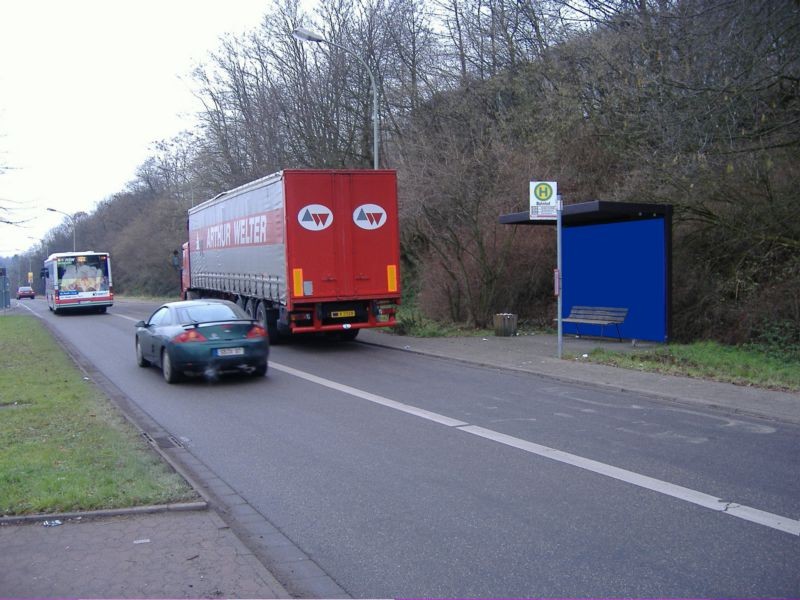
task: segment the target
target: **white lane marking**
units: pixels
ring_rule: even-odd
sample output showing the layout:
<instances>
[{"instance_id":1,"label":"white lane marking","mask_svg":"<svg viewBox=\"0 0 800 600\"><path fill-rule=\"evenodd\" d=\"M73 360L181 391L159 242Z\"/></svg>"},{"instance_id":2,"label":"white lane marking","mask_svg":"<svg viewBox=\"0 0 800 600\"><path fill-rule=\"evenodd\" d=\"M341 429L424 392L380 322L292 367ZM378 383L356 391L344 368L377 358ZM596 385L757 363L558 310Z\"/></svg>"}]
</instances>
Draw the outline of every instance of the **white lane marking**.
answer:
<instances>
[{"instance_id":1,"label":"white lane marking","mask_svg":"<svg viewBox=\"0 0 800 600\"><path fill-rule=\"evenodd\" d=\"M282 371L302 379L381 405L450 427L457 427L468 425L468 423L442 415L402 403L320 377L283 365L270 361L269 366L277 370Z\"/></svg>"},{"instance_id":2,"label":"white lane marking","mask_svg":"<svg viewBox=\"0 0 800 600\"><path fill-rule=\"evenodd\" d=\"M372 402L451 427L499 443L559 462L573 466L703 507L800 537L800 521L721 499L711 495L583 457L524 440L481 427L472 425L446 416L421 409L301 371L284 365L270 362L270 367L305 380Z\"/></svg>"},{"instance_id":3,"label":"white lane marking","mask_svg":"<svg viewBox=\"0 0 800 600\"><path fill-rule=\"evenodd\" d=\"M800 521L734 503L691 489L562 451L477 426L459 427L459 430L469 433L552 460L573 466L704 507L794 535L800 536Z\"/></svg>"},{"instance_id":4,"label":"white lane marking","mask_svg":"<svg viewBox=\"0 0 800 600\"><path fill-rule=\"evenodd\" d=\"M134 318L124 315L116 313L110 313L114 316L121 318L126 319L133 322L137 322L143 319L138 319Z\"/></svg>"}]
</instances>

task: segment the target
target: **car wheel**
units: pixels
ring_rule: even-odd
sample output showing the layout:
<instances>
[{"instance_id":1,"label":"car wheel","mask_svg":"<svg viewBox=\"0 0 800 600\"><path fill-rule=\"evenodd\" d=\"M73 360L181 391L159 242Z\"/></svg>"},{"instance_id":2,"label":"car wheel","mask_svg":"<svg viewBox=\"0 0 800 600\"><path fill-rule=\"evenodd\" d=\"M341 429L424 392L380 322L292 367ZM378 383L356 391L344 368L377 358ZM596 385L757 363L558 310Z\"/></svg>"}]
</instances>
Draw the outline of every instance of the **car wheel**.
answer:
<instances>
[{"instance_id":1,"label":"car wheel","mask_svg":"<svg viewBox=\"0 0 800 600\"><path fill-rule=\"evenodd\" d=\"M263 364L258 366L254 369L252 373L253 377L263 377L267 374L268 367L267 362Z\"/></svg>"},{"instance_id":2,"label":"car wheel","mask_svg":"<svg viewBox=\"0 0 800 600\"><path fill-rule=\"evenodd\" d=\"M180 378L179 373L174 368L171 362L170 356L168 351L165 348L162 352L162 375L167 383L172 384L178 382Z\"/></svg>"},{"instance_id":3,"label":"car wheel","mask_svg":"<svg viewBox=\"0 0 800 600\"><path fill-rule=\"evenodd\" d=\"M148 367L150 364L150 362L146 360L143 356L142 348L139 340L137 338L136 343L136 359L138 366L143 367Z\"/></svg>"}]
</instances>

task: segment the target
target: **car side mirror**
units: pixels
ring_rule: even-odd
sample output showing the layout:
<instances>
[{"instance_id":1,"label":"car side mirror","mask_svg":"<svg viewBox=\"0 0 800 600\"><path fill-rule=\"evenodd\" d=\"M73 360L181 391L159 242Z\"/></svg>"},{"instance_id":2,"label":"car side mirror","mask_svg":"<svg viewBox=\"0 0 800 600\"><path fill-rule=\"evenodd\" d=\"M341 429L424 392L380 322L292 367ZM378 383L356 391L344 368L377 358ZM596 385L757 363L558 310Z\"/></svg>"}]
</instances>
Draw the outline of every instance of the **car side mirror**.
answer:
<instances>
[{"instance_id":1,"label":"car side mirror","mask_svg":"<svg viewBox=\"0 0 800 600\"><path fill-rule=\"evenodd\" d=\"M141 321L136 322L135 327L138 328L146 328L147 326L145 322L146 321L139 320Z\"/></svg>"}]
</instances>

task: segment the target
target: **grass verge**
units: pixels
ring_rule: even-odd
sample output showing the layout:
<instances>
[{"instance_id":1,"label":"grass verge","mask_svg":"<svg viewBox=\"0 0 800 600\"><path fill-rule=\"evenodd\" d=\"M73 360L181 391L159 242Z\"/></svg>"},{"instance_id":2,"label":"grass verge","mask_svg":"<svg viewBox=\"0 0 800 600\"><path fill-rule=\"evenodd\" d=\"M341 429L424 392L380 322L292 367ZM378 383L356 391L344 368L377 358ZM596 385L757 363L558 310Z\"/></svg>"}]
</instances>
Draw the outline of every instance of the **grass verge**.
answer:
<instances>
[{"instance_id":1,"label":"grass verge","mask_svg":"<svg viewBox=\"0 0 800 600\"><path fill-rule=\"evenodd\" d=\"M652 350L624 353L598 349L589 353L589 360L618 367L708 379L742 385L789 391L800 391L800 364L790 356L778 356L771 354L767 348L761 349L756 346L735 347L707 341L688 344L672 344Z\"/></svg>"},{"instance_id":2,"label":"grass verge","mask_svg":"<svg viewBox=\"0 0 800 600\"><path fill-rule=\"evenodd\" d=\"M100 391L83 376L38 320L29 316L6 315L0 318L0 355L3 367L0 371L0 515L18 515L117 508L197 500L197 494L150 449L147 444Z\"/></svg>"}]
</instances>

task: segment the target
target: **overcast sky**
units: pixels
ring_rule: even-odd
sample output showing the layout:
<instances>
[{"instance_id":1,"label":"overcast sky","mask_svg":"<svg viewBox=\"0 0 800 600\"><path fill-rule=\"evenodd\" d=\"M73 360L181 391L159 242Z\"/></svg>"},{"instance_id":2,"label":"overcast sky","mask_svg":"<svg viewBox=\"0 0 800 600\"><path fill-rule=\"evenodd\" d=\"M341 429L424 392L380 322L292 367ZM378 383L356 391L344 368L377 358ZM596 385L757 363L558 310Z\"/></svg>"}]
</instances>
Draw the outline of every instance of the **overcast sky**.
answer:
<instances>
[{"instance_id":1,"label":"overcast sky","mask_svg":"<svg viewBox=\"0 0 800 600\"><path fill-rule=\"evenodd\" d=\"M0 0L0 164L9 168L0 177L1 205L15 207L14 220L29 220L19 227L0 224L0 256L8 256L35 247L45 233L65 220L63 216L46 210L48 206L69 213L93 210L97 203L121 190L134 178L136 168L148 157L151 144L191 128L198 104L191 92L190 70L218 46L218 40L226 33L240 34L256 27L270 0Z\"/></svg>"}]
</instances>

